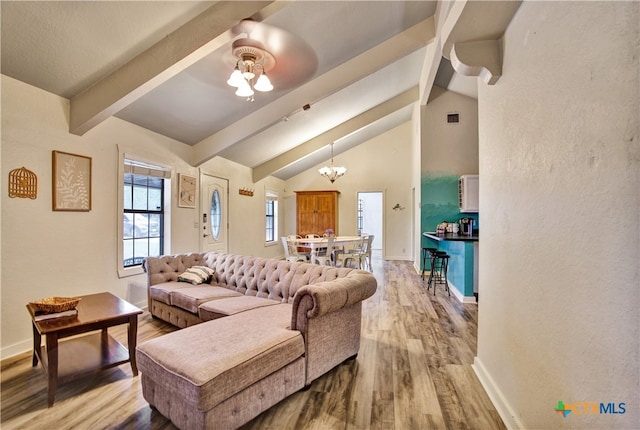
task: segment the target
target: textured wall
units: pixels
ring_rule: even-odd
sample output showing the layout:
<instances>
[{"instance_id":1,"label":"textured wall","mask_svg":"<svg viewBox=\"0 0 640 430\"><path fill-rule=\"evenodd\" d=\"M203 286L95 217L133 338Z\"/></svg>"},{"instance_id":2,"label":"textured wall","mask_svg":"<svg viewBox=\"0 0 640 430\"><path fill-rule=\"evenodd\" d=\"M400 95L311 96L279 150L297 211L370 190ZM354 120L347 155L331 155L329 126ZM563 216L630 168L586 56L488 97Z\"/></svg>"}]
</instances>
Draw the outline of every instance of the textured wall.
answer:
<instances>
[{"instance_id":1,"label":"textured wall","mask_svg":"<svg viewBox=\"0 0 640 430\"><path fill-rule=\"evenodd\" d=\"M533 428L639 428L639 317L640 205L639 178L640 142L639 135L638 2L524 2L512 21L505 37L503 76L495 86L479 86L480 210L482 217L479 286L483 293L479 313L478 351L475 369L512 425ZM569 405L579 402L626 403L625 414L570 414L565 418L553 410L560 400Z\"/></svg>"}]
</instances>

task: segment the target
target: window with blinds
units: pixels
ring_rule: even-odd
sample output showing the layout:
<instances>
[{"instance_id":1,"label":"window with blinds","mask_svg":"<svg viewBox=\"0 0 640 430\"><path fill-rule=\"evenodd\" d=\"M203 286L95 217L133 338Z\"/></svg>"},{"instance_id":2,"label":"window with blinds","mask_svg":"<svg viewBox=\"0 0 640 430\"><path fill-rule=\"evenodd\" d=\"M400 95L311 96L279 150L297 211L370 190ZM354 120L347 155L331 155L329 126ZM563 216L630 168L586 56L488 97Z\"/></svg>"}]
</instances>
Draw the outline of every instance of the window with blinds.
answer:
<instances>
[{"instance_id":1,"label":"window with blinds","mask_svg":"<svg viewBox=\"0 0 640 430\"><path fill-rule=\"evenodd\" d=\"M164 180L171 178L171 171L165 168L125 158L124 163L124 195L122 220L123 224L122 235L123 267L126 268L140 265L146 256L158 256L163 254L164 250Z\"/></svg>"},{"instance_id":2,"label":"window with blinds","mask_svg":"<svg viewBox=\"0 0 640 430\"><path fill-rule=\"evenodd\" d=\"M268 243L277 241L278 233L277 229L278 195L276 192L271 191L267 191L265 195L265 201L266 205L265 210L265 219L266 223L265 234L266 232L265 241Z\"/></svg>"}]
</instances>

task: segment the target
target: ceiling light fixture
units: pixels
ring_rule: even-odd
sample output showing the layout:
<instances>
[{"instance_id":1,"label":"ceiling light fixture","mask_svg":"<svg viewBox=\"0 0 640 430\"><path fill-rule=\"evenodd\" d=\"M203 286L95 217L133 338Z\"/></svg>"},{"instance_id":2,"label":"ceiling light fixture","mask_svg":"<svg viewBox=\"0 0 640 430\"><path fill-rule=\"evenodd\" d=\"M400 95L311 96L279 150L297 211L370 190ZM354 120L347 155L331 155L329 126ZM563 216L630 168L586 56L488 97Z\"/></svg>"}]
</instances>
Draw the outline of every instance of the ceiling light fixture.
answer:
<instances>
[{"instance_id":1,"label":"ceiling light fixture","mask_svg":"<svg viewBox=\"0 0 640 430\"><path fill-rule=\"evenodd\" d=\"M331 155L330 166L326 166L319 169L319 173L323 176L330 180L331 183L334 183L335 180L345 174L347 169L344 167L338 166L334 166L333 147L334 143L333 142L330 144L331 150Z\"/></svg>"},{"instance_id":2,"label":"ceiling light fixture","mask_svg":"<svg viewBox=\"0 0 640 430\"><path fill-rule=\"evenodd\" d=\"M235 68L228 79L227 84L233 87L237 88L235 94L240 97L244 97L249 101L254 101L254 90L265 92L271 91L274 88L266 74L267 68L272 68L275 63L275 59L264 47L260 42L247 37L235 40L232 45L232 54L237 59Z\"/></svg>"}]
</instances>

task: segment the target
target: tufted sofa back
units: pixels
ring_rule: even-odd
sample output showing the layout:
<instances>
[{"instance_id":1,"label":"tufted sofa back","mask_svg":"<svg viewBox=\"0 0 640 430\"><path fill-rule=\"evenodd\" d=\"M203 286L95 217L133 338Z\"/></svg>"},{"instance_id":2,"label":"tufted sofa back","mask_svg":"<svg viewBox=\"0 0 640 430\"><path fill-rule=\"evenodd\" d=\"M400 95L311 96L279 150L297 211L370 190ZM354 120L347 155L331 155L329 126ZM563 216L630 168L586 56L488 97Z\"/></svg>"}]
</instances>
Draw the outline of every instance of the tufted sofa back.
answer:
<instances>
[{"instance_id":1,"label":"tufted sofa back","mask_svg":"<svg viewBox=\"0 0 640 430\"><path fill-rule=\"evenodd\" d=\"M202 265L203 254L199 253L189 253L187 254L166 255L158 257L148 257L143 261L142 266L147 275L148 286L166 282L177 281L178 276L191 266Z\"/></svg>"},{"instance_id":2,"label":"tufted sofa back","mask_svg":"<svg viewBox=\"0 0 640 430\"><path fill-rule=\"evenodd\" d=\"M147 258L143 263L143 267L147 273L148 282L149 286L160 283L176 281L178 276L188 268L197 265L205 265L214 269L216 273L210 283L234 290L245 295L249 295L277 300L287 303L293 303L293 298L298 289L304 286L348 276L353 269L332 267L300 262L293 262L276 259L207 252L199 253L181 254Z\"/></svg>"}]
</instances>

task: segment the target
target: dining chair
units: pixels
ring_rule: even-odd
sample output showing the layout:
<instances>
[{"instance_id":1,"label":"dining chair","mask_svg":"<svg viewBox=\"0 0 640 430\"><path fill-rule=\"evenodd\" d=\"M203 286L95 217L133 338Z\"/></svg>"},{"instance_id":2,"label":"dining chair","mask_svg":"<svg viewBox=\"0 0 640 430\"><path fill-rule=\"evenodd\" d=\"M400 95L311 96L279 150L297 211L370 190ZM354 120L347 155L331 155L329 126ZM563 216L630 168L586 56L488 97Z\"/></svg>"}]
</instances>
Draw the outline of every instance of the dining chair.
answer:
<instances>
[{"instance_id":1,"label":"dining chair","mask_svg":"<svg viewBox=\"0 0 640 430\"><path fill-rule=\"evenodd\" d=\"M326 248L324 247L315 249L312 253L311 257L311 261L321 265L334 265L333 258L333 254L334 244L335 238L331 237L327 239L327 244Z\"/></svg>"},{"instance_id":2,"label":"dining chair","mask_svg":"<svg viewBox=\"0 0 640 430\"><path fill-rule=\"evenodd\" d=\"M280 237L283 244L285 255L285 259L288 261L295 262L299 261L308 262L309 260L309 254L304 252L300 252L298 244L292 241L286 237Z\"/></svg>"},{"instance_id":3,"label":"dining chair","mask_svg":"<svg viewBox=\"0 0 640 430\"><path fill-rule=\"evenodd\" d=\"M348 267L349 264L352 264L354 268L362 269L366 256L367 245L369 242L368 236L361 236L359 240L353 245L342 250L337 250L334 254L334 265L344 267Z\"/></svg>"},{"instance_id":4,"label":"dining chair","mask_svg":"<svg viewBox=\"0 0 640 430\"><path fill-rule=\"evenodd\" d=\"M372 272L372 266L371 261L372 257L372 244L374 239L374 235L368 235L368 241L366 245L363 268L365 268L369 271Z\"/></svg>"},{"instance_id":5,"label":"dining chair","mask_svg":"<svg viewBox=\"0 0 640 430\"><path fill-rule=\"evenodd\" d=\"M319 238L322 237L316 234L308 234L304 237L309 238Z\"/></svg>"}]
</instances>

